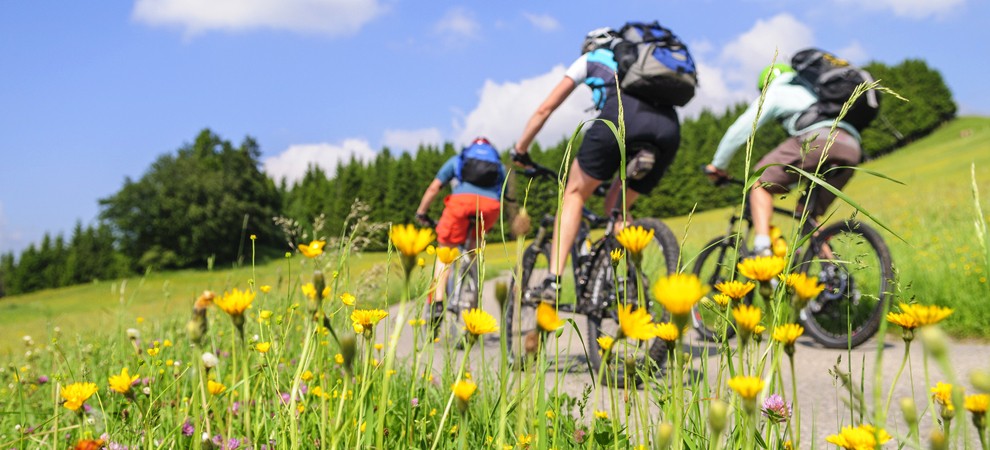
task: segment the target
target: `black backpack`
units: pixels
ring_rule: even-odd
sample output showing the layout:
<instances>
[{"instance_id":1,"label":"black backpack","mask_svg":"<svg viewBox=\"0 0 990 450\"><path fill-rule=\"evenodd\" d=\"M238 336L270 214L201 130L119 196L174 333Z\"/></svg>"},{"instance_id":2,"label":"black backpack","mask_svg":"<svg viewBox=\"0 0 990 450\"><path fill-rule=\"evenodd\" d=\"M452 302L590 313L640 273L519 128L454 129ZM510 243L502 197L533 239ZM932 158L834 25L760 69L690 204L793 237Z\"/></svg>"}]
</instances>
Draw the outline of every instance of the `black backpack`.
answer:
<instances>
[{"instance_id":1,"label":"black backpack","mask_svg":"<svg viewBox=\"0 0 990 450\"><path fill-rule=\"evenodd\" d=\"M819 100L800 115L795 124L796 129L803 129L817 122L837 118L844 104L850 99L856 87L865 82L874 82L872 76L864 70L854 66L830 53L814 48L810 48L797 52L792 59L791 64L796 71L799 79L812 89ZM843 120L860 131L866 128L879 113L880 99L877 90L867 90L851 106Z\"/></svg>"},{"instance_id":2,"label":"black backpack","mask_svg":"<svg viewBox=\"0 0 990 450\"><path fill-rule=\"evenodd\" d=\"M651 23L629 22L620 29L619 36L612 48L617 66L621 90L643 101L656 105L666 105L683 106L693 98L697 84L697 72L695 63L685 44L670 30L661 26L657 21Z\"/></svg>"},{"instance_id":3,"label":"black backpack","mask_svg":"<svg viewBox=\"0 0 990 450\"><path fill-rule=\"evenodd\" d=\"M462 150L455 168L455 175L458 180L467 182L480 187L492 187L496 186L503 169L499 153L487 140L479 138L470 145Z\"/></svg>"}]
</instances>

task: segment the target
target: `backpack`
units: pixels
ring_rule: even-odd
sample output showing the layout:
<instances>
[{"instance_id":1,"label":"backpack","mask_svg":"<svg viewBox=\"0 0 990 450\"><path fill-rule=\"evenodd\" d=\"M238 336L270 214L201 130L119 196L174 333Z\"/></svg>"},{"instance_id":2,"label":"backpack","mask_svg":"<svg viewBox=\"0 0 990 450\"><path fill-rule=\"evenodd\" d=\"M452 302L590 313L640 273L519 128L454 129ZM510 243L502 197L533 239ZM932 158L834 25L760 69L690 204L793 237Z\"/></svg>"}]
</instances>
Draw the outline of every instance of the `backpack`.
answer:
<instances>
[{"instance_id":1,"label":"backpack","mask_svg":"<svg viewBox=\"0 0 990 450\"><path fill-rule=\"evenodd\" d=\"M673 32L654 21L653 23L629 22L620 29L619 38L613 46L613 52L617 65L620 89L641 100L656 105L666 105L683 106L693 98L697 84L697 72L695 63L686 46Z\"/></svg>"},{"instance_id":2,"label":"backpack","mask_svg":"<svg viewBox=\"0 0 990 450\"><path fill-rule=\"evenodd\" d=\"M455 176L460 181L470 183L480 187L495 187L502 172L502 164L499 153L490 143L477 141L463 149L455 166Z\"/></svg>"},{"instance_id":3,"label":"backpack","mask_svg":"<svg viewBox=\"0 0 990 450\"><path fill-rule=\"evenodd\" d=\"M800 115L795 123L796 129L803 129L818 122L836 118L844 105L850 98L857 86L865 82L874 82L872 76L864 70L854 66L830 53L814 48L809 48L796 53L792 59L791 64L796 71L799 79L812 90L819 100ZM866 128L879 113L879 96L876 90L867 90L851 106L842 120L860 131Z\"/></svg>"}]
</instances>

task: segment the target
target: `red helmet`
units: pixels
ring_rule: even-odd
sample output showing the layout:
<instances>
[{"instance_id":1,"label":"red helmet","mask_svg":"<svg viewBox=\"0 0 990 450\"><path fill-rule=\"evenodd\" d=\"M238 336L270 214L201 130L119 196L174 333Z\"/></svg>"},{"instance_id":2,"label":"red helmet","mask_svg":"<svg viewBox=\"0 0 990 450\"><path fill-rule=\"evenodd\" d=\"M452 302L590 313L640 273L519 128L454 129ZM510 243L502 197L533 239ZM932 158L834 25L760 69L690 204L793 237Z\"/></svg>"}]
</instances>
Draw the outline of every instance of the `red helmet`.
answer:
<instances>
[{"instance_id":1,"label":"red helmet","mask_svg":"<svg viewBox=\"0 0 990 450\"><path fill-rule=\"evenodd\" d=\"M480 136L474 139L471 143L471 145L480 144L489 145L490 147L491 143L486 137Z\"/></svg>"}]
</instances>

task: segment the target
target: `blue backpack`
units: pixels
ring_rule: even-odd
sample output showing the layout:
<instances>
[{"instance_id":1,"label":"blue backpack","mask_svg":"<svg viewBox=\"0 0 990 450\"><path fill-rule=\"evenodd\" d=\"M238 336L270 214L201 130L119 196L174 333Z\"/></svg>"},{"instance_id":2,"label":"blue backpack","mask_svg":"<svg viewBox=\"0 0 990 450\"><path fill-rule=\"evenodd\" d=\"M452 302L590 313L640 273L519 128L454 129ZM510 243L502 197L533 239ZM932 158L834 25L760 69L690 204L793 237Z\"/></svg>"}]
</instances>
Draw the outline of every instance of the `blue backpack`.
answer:
<instances>
[{"instance_id":1,"label":"blue backpack","mask_svg":"<svg viewBox=\"0 0 990 450\"><path fill-rule=\"evenodd\" d=\"M468 147L464 148L459 156L458 163L455 167L455 175L459 181L470 183L480 187L492 187L496 186L502 173L503 168L499 153L485 138L476 138Z\"/></svg>"},{"instance_id":2,"label":"blue backpack","mask_svg":"<svg viewBox=\"0 0 990 450\"><path fill-rule=\"evenodd\" d=\"M693 98L697 84L697 72L695 63L685 44L670 30L661 26L657 21L652 23L628 22L619 31L619 41L613 45L613 51L618 68L620 87L623 91L643 101L656 105L684 106Z\"/></svg>"}]
</instances>

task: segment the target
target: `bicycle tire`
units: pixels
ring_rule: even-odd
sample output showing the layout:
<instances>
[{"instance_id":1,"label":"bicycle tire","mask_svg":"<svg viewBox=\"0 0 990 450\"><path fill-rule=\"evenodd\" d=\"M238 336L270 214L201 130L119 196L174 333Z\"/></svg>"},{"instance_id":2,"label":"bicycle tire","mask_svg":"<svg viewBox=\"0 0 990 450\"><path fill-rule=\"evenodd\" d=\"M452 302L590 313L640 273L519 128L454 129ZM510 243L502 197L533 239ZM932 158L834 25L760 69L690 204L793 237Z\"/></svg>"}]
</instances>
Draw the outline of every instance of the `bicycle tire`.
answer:
<instances>
[{"instance_id":1,"label":"bicycle tire","mask_svg":"<svg viewBox=\"0 0 990 450\"><path fill-rule=\"evenodd\" d=\"M463 318L464 311L478 307L480 296L477 259L474 255L466 254L453 262L449 268L451 272L447 280L446 293L447 299L443 309L444 313L441 322L441 329L437 330L439 335L447 341L452 342L459 346L462 342L465 324Z\"/></svg>"},{"instance_id":2,"label":"bicycle tire","mask_svg":"<svg viewBox=\"0 0 990 450\"><path fill-rule=\"evenodd\" d=\"M531 331L536 329L536 309L539 299L529 299L526 294L542 282L542 278L533 276L535 267L542 260L549 266L549 242L541 246L528 246L524 251L520 264L519 281L514 275L510 279L509 290L510 296L502 307L503 328L506 335L506 346L509 354L524 353L524 347L514 348L513 342L517 343ZM518 314L516 314L517 301L520 308Z\"/></svg>"},{"instance_id":3,"label":"bicycle tire","mask_svg":"<svg viewBox=\"0 0 990 450\"><path fill-rule=\"evenodd\" d=\"M617 324L617 315L614 308L615 302L608 301L607 296L616 295L615 300L621 300L622 293L617 289L609 254L603 251L593 263L590 299L596 304L586 309L588 358L592 370L597 374L602 363L602 350L597 339L603 335L605 319L609 319ZM648 249L644 249L643 264L645 273L643 277L636 276L632 279L644 281L643 292L646 306L651 309L651 314L655 319L669 316L652 297L649 287L649 282L656 277L676 273L680 250L677 239L669 227L660 220L649 218L633 220L630 226L641 226L645 229L654 231L654 245L652 259L659 258L663 261L649 261L651 257ZM667 357L666 345L660 339L653 339L648 350L653 365L658 369L655 373L659 374L663 372ZM630 295L638 295L638 285L631 283ZM633 301L634 307L639 306Z\"/></svg>"},{"instance_id":4,"label":"bicycle tire","mask_svg":"<svg viewBox=\"0 0 990 450\"><path fill-rule=\"evenodd\" d=\"M734 263L739 261L726 261L727 252L737 252L736 246L736 235L725 235L714 239L705 245L697 258L692 272L698 276L702 283L712 287L721 282L733 279L736 269ZM710 342L721 342L723 338L709 323L720 320L713 311L703 311L704 306L699 303L692 308L692 326L701 339ZM736 334L733 326L726 326L724 339L730 339Z\"/></svg>"},{"instance_id":5,"label":"bicycle tire","mask_svg":"<svg viewBox=\"0 0 990 450\"><path fill-rule=\"evenodd\" d=\"M883 312L889 296L888 287L895 277L889 250L879 233L871 227L857 221L849 220L825 227L811 241L808 248L817 251L806 251L801 264L796 270L817 278L826 286L825 290L800 312L799 316L808 335L826 348L854 348L862 344L876 333L883 318ZM821 253L818 249L827 244L835 259L824 259L816 256ZM864 241L869 246L869 254L862 249ZM843 317L843 313L855 319L853 323ZM852 334L847 333L851 327Z\"/></svg>"}]
</instances>

